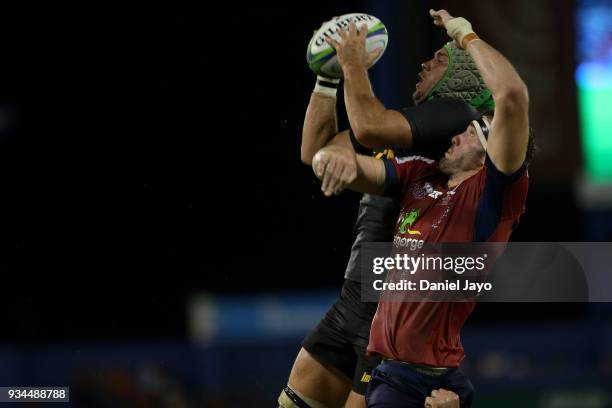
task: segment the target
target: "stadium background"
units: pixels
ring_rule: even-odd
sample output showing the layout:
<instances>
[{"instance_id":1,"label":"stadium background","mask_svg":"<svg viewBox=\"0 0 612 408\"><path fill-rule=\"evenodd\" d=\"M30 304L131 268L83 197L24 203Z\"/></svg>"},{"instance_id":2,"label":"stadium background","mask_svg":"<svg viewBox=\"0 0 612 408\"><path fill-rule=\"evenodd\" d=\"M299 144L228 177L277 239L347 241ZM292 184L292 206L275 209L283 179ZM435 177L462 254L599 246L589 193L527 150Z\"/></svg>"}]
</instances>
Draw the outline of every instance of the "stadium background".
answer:
<instances>
[{"instance_id":1,"label":"stadium background","mask_svg":"<svg viewBox=\"0 0 612 408\"><path fill-rule=\"evenodd\" d=\"M387 26L391 38L385 56L370 72L375 92L388 107L408 105L419 67L447 38L430 23L426 10L441 7L470 19L478 32L512 60L530 89L532 122L538 133L541 154L531 170L532 183L525 216L513 239L519 241L610 241L612 236L612 178L609 105L612 100L612 2L603 0L483 2L438 1L384 2L366 0L319 5L259 3L247 6L228 4L225 10L206 8L47 8L4 11L0 18L4 44L0 69L0 249L3 323L0 327L0 385L71 385L74 406L205 406L210 407L271 406L287 375L303 334L320 318L340 289L359 197L352 193L324 200L310 170L299 162L300 129L314 78L305 65L304 52L312 30L329 17L359 10L378 16ZM612 407L612 307L608 304L514 304L479 306L464 328L465 366L477 388L476 407Z\"/></svg>"}]
</instances>

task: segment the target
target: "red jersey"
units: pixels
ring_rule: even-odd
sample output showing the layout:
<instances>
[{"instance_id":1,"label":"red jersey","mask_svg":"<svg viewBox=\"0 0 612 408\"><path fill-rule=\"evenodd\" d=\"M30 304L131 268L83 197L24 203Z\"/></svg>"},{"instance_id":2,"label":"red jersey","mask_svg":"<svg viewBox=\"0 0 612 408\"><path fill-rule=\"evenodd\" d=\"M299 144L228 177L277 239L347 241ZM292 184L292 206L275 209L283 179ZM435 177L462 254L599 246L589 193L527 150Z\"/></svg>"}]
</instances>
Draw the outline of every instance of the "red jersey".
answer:
<instances>
[{"instance_id":1,"label":"red jersey","mask_svg":"<svg viewBox=\"0 0 612 408\"><path fill-rule=\"evenodd\" d=\"M410 156L385 161L387 192L399 196L401 200L401 209L394 236L394 246L399 247L415 244L419 240L428 243L453 242L507 242L513 229L523 212L528 188L528 176L525 165L510 177L499 172L488 158L480 171L453 188L447 189L448 177L440 171L437 162L420 156ZM440 367L457 367L465 356L460 340L460 331L475 306L474 302L401 302L385 301L381 298L371 328L368 352L401 361Z\"/></svg>"}]
</instances>

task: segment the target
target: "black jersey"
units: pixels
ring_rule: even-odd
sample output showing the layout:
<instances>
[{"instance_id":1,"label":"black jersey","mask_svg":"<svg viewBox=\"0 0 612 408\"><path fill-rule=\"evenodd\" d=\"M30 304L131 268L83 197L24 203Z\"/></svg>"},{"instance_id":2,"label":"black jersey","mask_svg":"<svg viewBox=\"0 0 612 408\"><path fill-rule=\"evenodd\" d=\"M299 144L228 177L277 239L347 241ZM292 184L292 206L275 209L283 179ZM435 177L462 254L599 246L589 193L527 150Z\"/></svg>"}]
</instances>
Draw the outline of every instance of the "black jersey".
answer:
<instances>
[{"instance_id":1,"label":"black jersey","mask_svg":"<svg viewBox=\"0 0 612 408\"><path fill-rule=\"evenodd\" d=\"M399 211L399 203L397 199L367 194L364 194L360 201L358 215L353 231L354 241L351 249L351 253L345 273L345 279L361 282L361 249L364 243L375 242L391 242L393 238L393 234ZM390 149L373 151L373 157L380 159L393 159L397 153L400 157L408 153L400 150L396 151Z\"/></svg>"}]
</instances>

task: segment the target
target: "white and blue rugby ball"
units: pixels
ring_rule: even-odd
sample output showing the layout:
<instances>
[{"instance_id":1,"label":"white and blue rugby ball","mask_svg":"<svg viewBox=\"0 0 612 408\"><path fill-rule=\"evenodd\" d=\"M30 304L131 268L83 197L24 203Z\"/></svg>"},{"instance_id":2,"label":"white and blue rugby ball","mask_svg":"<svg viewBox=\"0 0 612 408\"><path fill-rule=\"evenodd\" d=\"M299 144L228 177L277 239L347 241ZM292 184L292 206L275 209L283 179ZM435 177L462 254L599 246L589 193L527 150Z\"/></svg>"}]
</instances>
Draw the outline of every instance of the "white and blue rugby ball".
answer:
<instances>
[{"instance_id":1,"label":"white and blue rugby ball","mask_svg":"<svg viewBox=\"0 0 612 408\"><path fill-rule=\"evenodd\" d=\"M366 39L366 48L369 53L382 46L383 51L374 63L375 64L385 51L388 41L388 33L386 28L382 22L376 17L362 13L352 13L336 17L331 20L326 22L317 30L308 44L307 53L307 61L310 68L315 74L333 78L342 78L343 74L337 58L335 49L328 44L324 38L328 36L337 41L341 41L338 31L341 27L348 31L349 24L352 22L356 23L358 30L363 24L367 24L368 33Z\"/></svg>"}]
</instances>

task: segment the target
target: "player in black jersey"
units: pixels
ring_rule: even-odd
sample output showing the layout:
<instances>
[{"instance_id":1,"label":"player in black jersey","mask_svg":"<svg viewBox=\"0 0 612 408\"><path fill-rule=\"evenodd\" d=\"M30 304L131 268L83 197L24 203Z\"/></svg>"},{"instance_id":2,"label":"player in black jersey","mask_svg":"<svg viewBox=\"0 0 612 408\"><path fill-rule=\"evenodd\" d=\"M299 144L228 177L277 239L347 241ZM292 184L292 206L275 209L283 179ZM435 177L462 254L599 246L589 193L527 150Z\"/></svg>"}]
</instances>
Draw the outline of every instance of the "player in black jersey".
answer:
<instances>
[{"instance_id":1,"label":"player in black jersey","mask_svg":"<svg viewBox=\"0 0 612 408\"><path fill-rule=\"evenodd\" d=\"M355 95L352 90L362 87L352 83L353 78L345 78L344 91L348 117L352 128L338 133L336 117L336 90L339 80L319 76L307 109L303 130L301 156L304 163L310 165L315 152L329 143L351 146L360 153L372 151L366 147L371 139L384 140L386 145L400 150L385 149L375 152L375 157L392 158L394 154L420 154L437 157L447 148L451 137L465 129L469 123L481 113L493 110L492 98L470 56L454 43L448 43L434 54L433 58L421 64L422 68L413 98L416 106L397 110L386 109L374 95ZM354 230L354 241L345 274L345 281L338 299L321 321L304 340L293 367L287 384L278 399L280 407L365 407L365 389L370 377L370 371L379 363L378 359L365 355L372 318L376 310L376 303L361 302L361 280L360 261L361 249L364 242L390 242L400 206L396 200L364 194L360 202L358 216ZM349 47L351 43L336 44L339 59ZM377 56L373 53L362 57L367 59L365 66L370 66ZM365 41L365 36L351 36L349 40Z\"/></svg>"}]
</instances>

